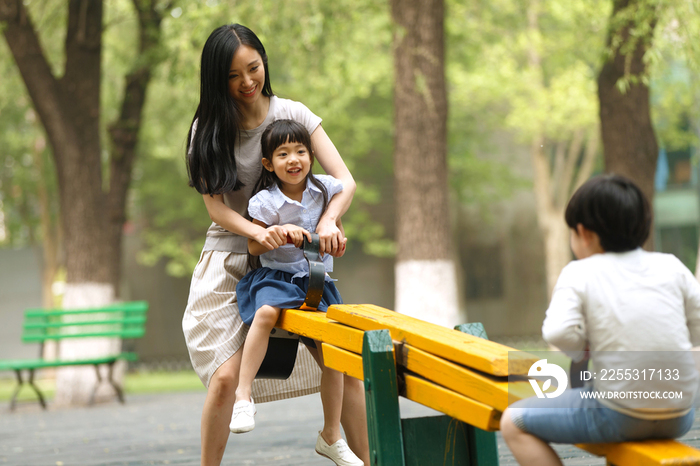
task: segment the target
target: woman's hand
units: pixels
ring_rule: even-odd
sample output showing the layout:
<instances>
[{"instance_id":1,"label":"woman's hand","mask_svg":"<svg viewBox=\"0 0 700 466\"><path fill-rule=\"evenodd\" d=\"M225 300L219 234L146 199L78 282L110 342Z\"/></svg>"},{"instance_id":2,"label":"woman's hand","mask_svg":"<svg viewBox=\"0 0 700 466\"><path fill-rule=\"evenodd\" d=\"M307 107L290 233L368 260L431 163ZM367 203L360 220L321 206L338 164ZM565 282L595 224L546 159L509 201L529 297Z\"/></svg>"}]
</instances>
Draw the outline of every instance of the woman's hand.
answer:
<instances>
[{"instance_id":1,"label":"woman's hand","mask_svg":"<svg viewBox=\"0 0 700 466\"><path fill-rule=\"evenodd\" d=\"M316 229L316 232L319 236L320 243L319 250L322 254L326 253L338 258L343 255L345 246L347 240L336 222L325 217L320 219Z\"/></svg>"},{"instance_id":2,"label":"woman's hand","mask_svg":"<svg viewBox=\"0 0 700 466\"><path fill-rule=\"evenodd\" d=\"M331 253L330 254L334 257L339 258L337 257L342 257L345 253L346 250L347 238L343 238L343 240L340 245L337 252L335 254Z\"/></svg>"},{"instance_id":3,"label":"woman's hand","mask_svg":"<svg viewBox=\"0 0 700 466\"><path fill-rule=\"evenodd\" d=\"M315 149L315 157L326 173L340 180L343 185L343 190L332 197L323 216L315 229L320 238L320 251L338 257L344 253L343 247L346 241L343 233L336 223L349 208L356 189L356 184L351 174L337 150L320 124L311 135L312 144Z\"/></svg>"},{"instance_id":4,"label":"woman's hand","mask_svg":"<svg viewBox=\"0 0 700 466\"><path fill-rule=\"evenodd\" d=\"M346 249L347 239L345 236L344 228L340 219L338 219L336 223L336 225L340 231L343 239L339 247L337 252L334 254L330 254L334 257L342 257L344 254Z\"/></svg>"},{"instance_id":5,"label":"woman's hand","mask_svg":"<svg viewBox=\"0 0 700 466\"><path fill-rule=\"evenodd\" d=\"M282 227L285 228L287 232L287 236L291 239L293 243L297 248L301 248L304 243L304 237L305 235L310 243L312 240L311 233L308 231L296 225L292 224L287 224Z\"/></svg>"}]
</instances>

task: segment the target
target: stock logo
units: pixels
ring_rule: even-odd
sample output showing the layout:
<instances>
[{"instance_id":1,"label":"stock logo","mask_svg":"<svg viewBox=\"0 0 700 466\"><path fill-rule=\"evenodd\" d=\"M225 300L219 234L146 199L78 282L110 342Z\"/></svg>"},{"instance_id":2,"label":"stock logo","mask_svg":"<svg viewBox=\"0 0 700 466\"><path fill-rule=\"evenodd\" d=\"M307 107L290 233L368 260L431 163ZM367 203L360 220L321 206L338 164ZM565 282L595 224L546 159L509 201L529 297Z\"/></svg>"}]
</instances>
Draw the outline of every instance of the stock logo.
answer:
<instances>
[{"instance_id":1,"label":"stock logo","mask_svg":"<svg viewBox=\"0 0 700 466\"><path fill-rule=\"evenodd\" d=\"M548 377L541 389L536 379L528 379L535 393L538 398L555 398L562 394L568 385L568 377L565 371L559 365L547 363L547 359L541 359L533 364L528 371L528 377ZM557 383L557 388L554 392L548 393L543 393L550 388L552 382L552 378L556 379Z\"/></svg>"}]
</instances>

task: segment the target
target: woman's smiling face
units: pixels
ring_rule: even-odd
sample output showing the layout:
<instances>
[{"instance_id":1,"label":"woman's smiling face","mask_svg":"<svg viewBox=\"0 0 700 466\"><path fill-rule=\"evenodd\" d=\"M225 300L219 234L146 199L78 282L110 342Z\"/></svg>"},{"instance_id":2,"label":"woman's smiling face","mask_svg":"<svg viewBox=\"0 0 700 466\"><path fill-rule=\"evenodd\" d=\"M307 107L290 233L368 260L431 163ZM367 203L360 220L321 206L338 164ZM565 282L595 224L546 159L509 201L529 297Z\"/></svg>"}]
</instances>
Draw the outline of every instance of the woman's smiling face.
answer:
<instances>
[{"instance_id":1,"label":"woman's smiling face","mask_svg":"<svg viewBox=\"0 0 700 466\"><path fill-rule=\"evenodd\" d=\"M249 46L241 44L234 56L230 68L228 82L230 96L239 103L243 105L248 106L255 104L258 100L261 94L265 80L265 73L263 61L259 53L253 48Z\"/></svg>"}]
</instances>

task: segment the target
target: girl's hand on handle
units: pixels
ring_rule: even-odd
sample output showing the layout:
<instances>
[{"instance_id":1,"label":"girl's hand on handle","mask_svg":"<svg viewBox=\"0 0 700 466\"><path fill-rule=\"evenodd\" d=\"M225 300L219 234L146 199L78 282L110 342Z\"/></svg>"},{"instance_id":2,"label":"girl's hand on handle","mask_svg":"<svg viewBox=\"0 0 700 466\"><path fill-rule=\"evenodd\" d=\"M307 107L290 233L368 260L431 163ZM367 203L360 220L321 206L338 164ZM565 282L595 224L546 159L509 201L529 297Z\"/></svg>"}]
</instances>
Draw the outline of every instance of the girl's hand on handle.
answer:
<instances>
[{"instance_id":1,"label":"girl's hand on handle","mask_svg":"<svg viewBox=\"0 0 700 466\"><path fill-rule=\"evenodd\" d=\"M296 225L291 224L287 224L282 227L287 231L287 235L291 240L295 247L300 248L304 245L304 237L305 235L310 243L312 240L311 233L308 231ZM285 242L286 244L286 237Z\"/></svg>"},{"instance_id":2,"label":"girl's hand on handle","mask_svg":"<svg viewBox=\"0 0 700 466\"><path fill-rule=\"evenodd\" d=\"M343 242L345 239L343 234L337 225L335 221L326 218L322 218L317 225L316 232L319 236L320 244L319 251L322 255L326 253L338 258L339 248L344 244Z\"/></svg>"},{"instance_id":3,"label":"girl's hand on handle","mask_svg":"<svg viewBox=\"0 0 700 466\"><path fill-rule=\"evenodd\" d=\"M269 250L274 250L287 243L287 231L284 226L274 225L266 228L257 234L254 239Z\"/></svg>"}]
</instances>

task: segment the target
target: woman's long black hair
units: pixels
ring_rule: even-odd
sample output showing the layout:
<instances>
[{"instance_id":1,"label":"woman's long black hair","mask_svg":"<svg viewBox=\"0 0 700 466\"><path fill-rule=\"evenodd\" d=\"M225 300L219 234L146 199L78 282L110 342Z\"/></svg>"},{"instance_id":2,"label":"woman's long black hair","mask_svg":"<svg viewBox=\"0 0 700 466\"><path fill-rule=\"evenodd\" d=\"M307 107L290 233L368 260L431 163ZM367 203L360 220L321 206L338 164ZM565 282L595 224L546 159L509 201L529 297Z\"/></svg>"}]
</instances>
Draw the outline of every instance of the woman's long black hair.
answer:
<instances>
[{"instance_id":1,"label":"woman's long black hair","mask_svg":"<svg viewBox=\"0 0 700 466\"><path fill-rule=\"evenodd\" d=\"M265 79L261 95L269 97L274 95L271 88L268 67L268 59L263 45L256 35L248 28L239 24L230 24L219 27L211 33L204 46L201 59L201 74L200 101L187 137L187 165L190 185L202 194L221 194L239 189L243 186L238 177L234 147L241 129L241 113L238 105L229 93L228 79L231 63L236 52L241 45L251 46L260 54L264 65ZM193 124L197 125L193 135Z\"/></svg>"},{"instance_id":2,"label":"woman's long black hair","mask_svg":"<svg viewBox=\"0 0 700 466\"><path fill-rule=\"evenodd\" d=\"M327 188L313 175L312 170L315 158L310 136L306 128L301 124L293 120L283 119L274 121L264 131L261 137L262 153L263 157L272 163L273 152L281 145L287 142L291 142L302 144L308 149L310 158L310 169L306 179L309 182L313 183L321 191L323 198L323 206L321 216L324 214L329 200ZM280 180L274 172L263 169L253 191L253 196L264 189L268 189L275 185L280 186Z\"/></svg>"}]
</instances>

